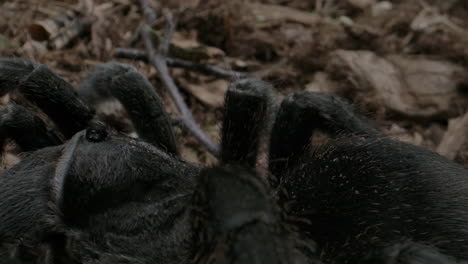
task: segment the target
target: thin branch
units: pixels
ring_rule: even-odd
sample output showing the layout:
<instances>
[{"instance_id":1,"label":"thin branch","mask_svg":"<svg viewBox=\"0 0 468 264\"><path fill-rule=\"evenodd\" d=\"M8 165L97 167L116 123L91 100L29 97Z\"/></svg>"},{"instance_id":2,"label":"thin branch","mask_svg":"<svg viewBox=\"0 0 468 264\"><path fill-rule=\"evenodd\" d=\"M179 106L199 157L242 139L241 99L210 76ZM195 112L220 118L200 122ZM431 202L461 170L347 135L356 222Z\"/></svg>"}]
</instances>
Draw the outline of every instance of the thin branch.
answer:
<instances>
[{"instance_id":1,"label":"thin branch","mask_svg":"<svg viewBox=\"0 0 468 264\"><path fill-rule=\"evenodd\" d=\"M163 39L159 47L159 54L160 54L167 57L169 49L170 45L170 42L175 31L176 27L176 22L172 14L168 9L164 8L163 10L163 14L165 18L166 22L165 34Z\"/></svg>"},{"instance_id":2,"label":"thin branch","mask_svg":"<svg viewBox=\"0 0 468 264\"><path fill-rule=\"evenodd\" d=\"M151 40L150 33L150 24L147 23L141 27L141 33L147 53L149 62L158 70L162 82L170 94L181 115L180 118L185 128L189 131L212 153L217 156L219 156L220 151L218 146L204 133L194 120L191 112L188 108L181 95L178 88L169 73L165 58L164 56L156 52ZM164 38L168 38L171 37L171 27L167 27ZM146 22L151 21L147 17ZM141 0L141 4L146 1ZM171 41L166 39L165 41ZM143 3L142 8L144 9Z\"/></svg>"},{"instance_id":3,"label":"thin branch","mask_svg":"<svg viewBox=\"0 0 468 264\"><path fill-rule=\"evenodd\" d=\"M255 73L251 73L234 71L228 70L221 67L203 64L191 61L176 58L166 57L166 62L169 67L177 67L182 68L193 71L222 78L233 78L237 79L244 78L255 75ZM141 50L122 48L116 48L114 53L114 57L119 58L131 59L136 60L140 60L148 62L148 56L146 52Z\"/></svg>"},{"instance_id":4,"label":"thin branch","mask_svg":"<svg viewBox=\"0 0 468 264\"><path fill-rule=\"evenodd\" d=\"M151 25L152 25L157 18L157 17L155 13L149 4L146 0L140 0L140 5L144 15L146 24Z\"/></svg>"}]
</instances>

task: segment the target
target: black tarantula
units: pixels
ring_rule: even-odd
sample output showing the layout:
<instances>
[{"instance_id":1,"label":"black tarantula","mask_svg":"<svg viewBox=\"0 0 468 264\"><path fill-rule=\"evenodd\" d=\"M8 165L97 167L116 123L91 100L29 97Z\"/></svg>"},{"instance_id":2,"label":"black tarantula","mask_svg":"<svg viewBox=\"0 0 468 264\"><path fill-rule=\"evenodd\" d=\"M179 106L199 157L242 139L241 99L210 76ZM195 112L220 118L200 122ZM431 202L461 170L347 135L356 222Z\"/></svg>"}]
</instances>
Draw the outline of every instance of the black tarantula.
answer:
<instances>
[{"instance_id":1,"label":"black tarantula","mask_svg":"<svg viewBox=\"0 0 468 264\"><path fill-rule=\"evenodd\" d=\"M27 107L10 103L1 110L1 139L14 141L24 151L21 162L0 175L0 256L4 262L15 263L306 263L459 263L468 257L468 173L460 166L431 151L390 139L377 130L349 104L337 97L327 94L300 92L288 95L278 108L274 105L272 87L259 80L238 80L230 86L226 95L221 140L221 164L212 168L204 168L181 159L168 115L150 82L132 66L113 62L98 66L78 89L92 102L92 95L117 98L126 109L140 138L136 139L115 132L100 122L68 83L40 64L20 59L0 59L0 94L14 92L26 99ZM269 173L261 173L256 167L259 148L269 140ZM325 144L314 146L310 143L311 135L318 130L328 133L331 139Z\"/></svg>"}]
</instances>

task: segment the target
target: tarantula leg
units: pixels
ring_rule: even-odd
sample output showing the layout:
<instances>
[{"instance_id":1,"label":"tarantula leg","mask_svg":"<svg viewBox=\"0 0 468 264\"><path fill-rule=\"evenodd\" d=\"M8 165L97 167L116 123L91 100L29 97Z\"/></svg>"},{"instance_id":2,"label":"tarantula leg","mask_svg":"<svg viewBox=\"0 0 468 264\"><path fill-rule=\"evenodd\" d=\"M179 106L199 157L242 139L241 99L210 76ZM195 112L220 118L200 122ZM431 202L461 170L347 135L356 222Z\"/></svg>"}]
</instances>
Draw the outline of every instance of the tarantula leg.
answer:
<instances>
[{"instance_id":1,"label":"tarantula leg","mask_svg":"<svg viewBox=\"0 0 468 264\"><path fill-rule=\"evenodd\" d=\"M277 114L272 131L270 146L270 169L274 175L279 175L283 174L289 163L301 156L308 145L312 132L316 129L320 129L335 136L342 134L361 135L377 135L381 133L371 126L365 118L358 114L352 105L337 97L327 94L308 92L298 92L289 95L284 99Z\"/></svg>"},{"instance_id":2,"label":"tarantula leg","mask_svg":"<svg viewBox=\"0 0 468 264\"><path fill-rule=\"evenodd\" d=\"M266 135L267 126L271 122L267 122L272 108L273 102L272 90L271 85L259 80L251 80L247 79L234 82L228 89L225 100L223 126L222 129L222 140L221 147L222 151L221 158L223 163L238 162L244 163L252 168L255 167L258 150L261 137Z\"/></svg>"},{"instance_id":3,"label":"tarantula leg","mask_svg":"<svg viewBox=\"0 0 468 264\"><path fill-rule=\"evenodd\" d=\"M24 97L35 104L54 121L68 139L77 132L85 128L88 122L93 116L92 112L77 96L72 86L64 80L56 75L45 66L41 64L26 60L20 59L0 59L0 96L16 88L19 90Z\"/></svg>"},{"instance_id":4,"label":"tarantula leg","mask_svg":"<svg viewBox=\"0 0 468 264\"><path fill-rule=\"evenodd\" d=\"M137 132L141 138L167 152L178 156L179 152L171 124L171 120L164 108L162 101L149 81L131 65L114 62L110 62L99 66L94 70L82 84L78 91L87 101L93 103L101 99L106 99L113 96L121 102L125 108L133 123Z\"/></svg>"},{"instance_id":5,"label":"tarantula leg","mask_svg":"<svg viewBox=\"0 0 468 264\"><path fill-rule=\"evenodd\" d=\"M280 211L271 195L267 182L258 174L252 171L236 165L228 165L221 167L207 169L202 172L199 181L198 188L195 192L194 200L193 223L195 245L201 245L201 249L196 254L196 263L211 263L215 264L228 263L236 264L257 263L296 263L319 263L314 259L309 259L305 256L312 257L315 253L314 244L299 239L297 235L282 222Z\"/></svg>"},{"instance_id":6,"label":"tarantula leg","mask_svg":"<svg viewBox=\"0 0 468 264\"><path fill-rule=\"evenodd\" d=\"M61 145L63 142L59 135L55 134L52 130L49 130L43 120L38 117L33 111L13 103L9 103L6 107L0 109L0 128L2 140L3 141L7 138L11 138L20 146L23 151L31 151L50 146Z\"/></svg>"}]
</instances>

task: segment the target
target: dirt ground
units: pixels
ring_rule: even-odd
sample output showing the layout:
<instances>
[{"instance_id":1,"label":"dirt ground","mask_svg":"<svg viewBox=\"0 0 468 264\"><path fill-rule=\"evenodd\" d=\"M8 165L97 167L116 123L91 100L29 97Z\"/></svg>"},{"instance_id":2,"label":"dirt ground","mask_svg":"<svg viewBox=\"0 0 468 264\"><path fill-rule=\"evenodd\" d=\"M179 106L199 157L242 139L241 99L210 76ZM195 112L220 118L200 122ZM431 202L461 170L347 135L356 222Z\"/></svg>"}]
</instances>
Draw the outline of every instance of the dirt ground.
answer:
<instances>
[{"instance_id":1,"label":"dirt ground","mask_svg":"<svg viewBox=\"0 0 468 264\"><path fill-rule=\"evenodd\" d=\"M260 77L274 84L279 100L289 92L304 90L338 94L353 102L390 136L434 150L468 167L468 69L468 2L461 0L411 0L389 1L365 0L268 0L259 1L179 0L156 1L149 1L159 15L164 7L171 9L178 22L172 45L190 54L173 54L184 58L243 72L261 72ZM76 87L96 65L114 59L115 48L131 48L143 50L143 43L138 33L144 19L137 0L85 0L81 1L35 0L0 0L0 56L28 58L45 64ZM196 120L214 140L218 142L223 95L231 80L216 77L174 67L171 72ZM202 148L193 137L179 129L177 133L180 139L184 157L192 161L210 164L216 160ZM49 36L40 30L42 24L64 14L76 15L81 21L64 36L51 38L57 32L51 31ZM160 83L156 70L145 62L126 59L116 59L134 65L148 77L164 100L171 115L177 116L177 111L169 96ZM164 30L164 20L160 15L154 25L154 30ZM114 107L111 114L126 119L122 109ZM81 10L79 14L71 10Z\"/></svg>"}]
</instances>

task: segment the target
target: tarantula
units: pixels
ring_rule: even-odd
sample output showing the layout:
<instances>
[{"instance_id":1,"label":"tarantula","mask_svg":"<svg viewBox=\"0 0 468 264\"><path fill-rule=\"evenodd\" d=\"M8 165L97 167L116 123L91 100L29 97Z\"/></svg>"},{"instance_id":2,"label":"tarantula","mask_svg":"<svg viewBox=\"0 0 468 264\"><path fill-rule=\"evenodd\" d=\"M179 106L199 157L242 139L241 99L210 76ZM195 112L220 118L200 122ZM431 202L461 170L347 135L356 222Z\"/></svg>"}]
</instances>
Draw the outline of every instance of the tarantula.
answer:
<instances>
[{"instance_id":1,"label":"tarantula","mask_svg":"<svg viewBox=\"0 0 468 264\"><path fill-rule=\"evenodd\" d=\"M24 151L21 162L0 175L0 257L19 263L404 263L456 263L457 259L468 259L468 175L462 167L433 152L388 138L372 126L354 107L338 97L321 93L299 92L289 95L276 107L271 86L259 80L239 80L231 84L226 95L221 140L221 163L213 168L206 168L184 161L180 156L169 117L150 82L132 66L114 62L98 66L79 88L101 97L114 97L122 102L140 138L133 138L115 131L99 121L70 85L43 65L22 59L0 59L0 94L19 93L27 100L27 107L11 103L0 111L0 133L3 143L9 137ZM256 170L257 157L263 143L269 141L269 173ZM310 143L311 135L318 129L328 133L332 139L318 147Z\"/></svg>"}]
</instances>

